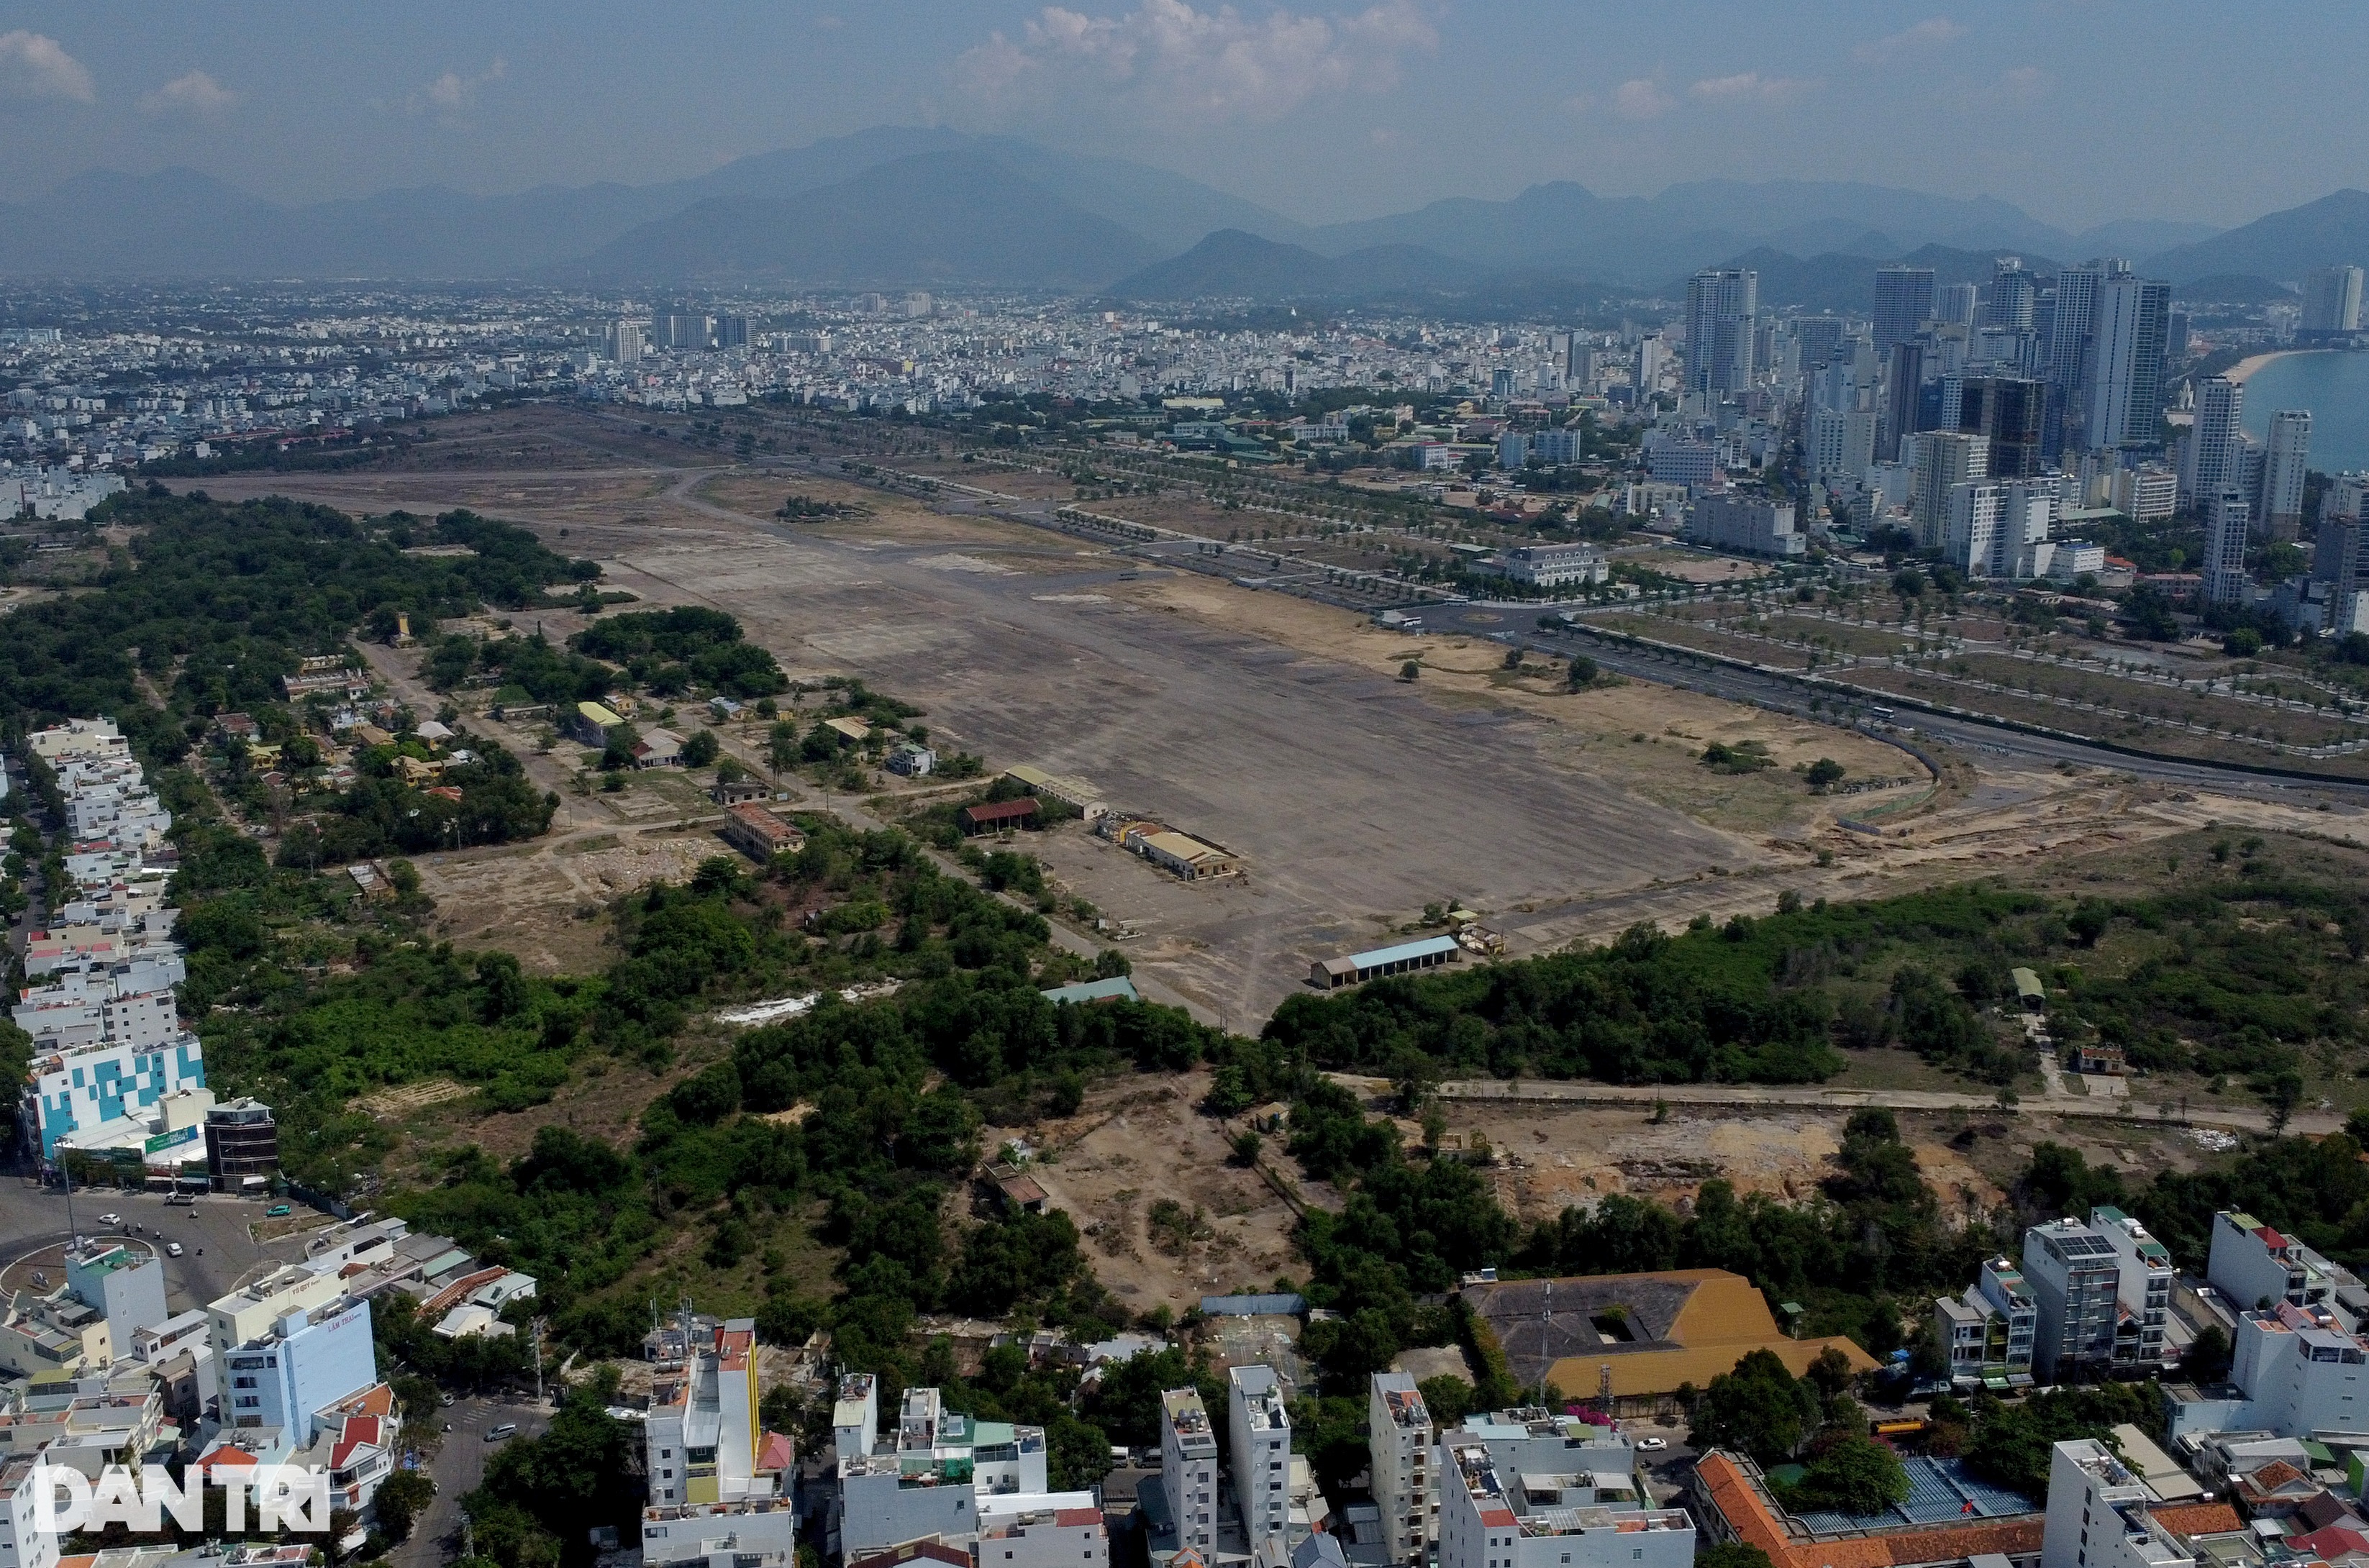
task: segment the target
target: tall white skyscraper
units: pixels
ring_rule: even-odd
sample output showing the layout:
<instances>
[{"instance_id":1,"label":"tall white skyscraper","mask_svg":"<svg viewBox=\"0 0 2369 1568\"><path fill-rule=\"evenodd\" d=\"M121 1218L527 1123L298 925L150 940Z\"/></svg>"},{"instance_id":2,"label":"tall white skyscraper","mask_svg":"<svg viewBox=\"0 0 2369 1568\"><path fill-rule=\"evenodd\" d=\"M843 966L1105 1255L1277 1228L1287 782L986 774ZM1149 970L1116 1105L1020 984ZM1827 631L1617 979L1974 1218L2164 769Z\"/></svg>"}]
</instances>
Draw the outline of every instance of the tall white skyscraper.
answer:
<instances>
[{"instance_id":1,"label":"tall white skyscraper","mask_svg":"<svg viewBox=\"0 0 2369 1568\"><path fill-rule=\"evenodd\" d=\"M1873 344L1880 354L1888 356L1894 346L1914 336L1922 322L1932 316L1935 300L1935 273L1932 269L1888 265L1876 272L1873 321Z\"/></svg>"},{"instance_id":2,"label":"tall white skyscraper","mask_svg":"<svg viewBox=\"0 0 2369 1568\"><path fill-rule=\"evenodd\" d=\"M1757 273L1744 269L1706 269L1689 280L1687 307L1687 390L1712 397L1742 392L1753 382Z\"/></svg>"},{"instance_id":3,"label":"tall white skyscraper","mask_svg":"<svg viewBox=\"0 0 2369 1568\"><path fill-rule=\"evenodd\" d=\"M645 323L637 320L621 318L613 323L608 334L609 357L620 365L636 365L642 356L645 343Z\"/></svg>"},{"instance_id":4,"label":"tall white skyscraper","mask_svg":"<svg viewBox=\"0 0 2369 1568\"><path fill-rule=\"evenodd\" d=\"M2169 284L2123 272L2107 278L2099 285L2081 412L2081 446L2089 451L2155 444L2159 437L2161 390L2168 327Z\"/></svg>"},{"instance_id":5,"label":"tall white skyscraper","mask_svg":"<svg viewBox=\"0 0 2369 1568\"><path fill-rule=\"evenodd\" d=\"M2364 269L2357 266L2340 266L2315 269L2306 274L2299 329L2306 332L2352 332L2361 329L2363 319Z\"/></svg>"},{"instance_id":6,"label":"tall white skyscraper","mask_svg":"<svg viewBox=\"0 0 2369 1568\"><path fill-rule=\"evenodd\" d=\"M2252 509L2243 491L2231 485L2205 507L2205 533L2202 591L2205 603L2243 605L2250 600L2250 584L2243 561L2250 529Z\"/></svg>"},{"instance_id":7,"label":"tall white skyscraper","mask_svg":"<svg viewBox=\"0 0 2369 1568\"><path fill-rule=\"evenodd\" d=\"M2269 429L2259 513L2262 532L2273 540L2292 541L2299 537L2310 444L2311 417L2309 410L2279 410L2273 413Z\"/></svg>"},{"instance_id":8,"label":"tall white skyscraper","mask_svg":"<svg viewBox=\"0 0 2369 1568\"><path fill-rule=\"evenodd\" d=\"M2193 422L2182 452L2180 484L2182 505L2200 509L2217 499L2226 486L2240 482L2239 454L2242 432L2243 384L2221 376L2212 376L2197 383Z\"/></svg>"},{"instance_id":9,"label":"tall white skyscraper","mask_svg":"<svg viewBox=\"0 0 2369 1568\"><path fill-rule=\"evenodd\" d=\"M1933 547L1943 544L1951 492L1956 486L1987 477L1989 441L1983 436L1951 430L1935 430L1918 434L1912 471L1910 509L1919 548Z\"/></svg>"},{"instance_id":10,"label":"tall white skyscraper","mask_svg":"<svg viewBox=\"0 0 2369 1568\"><path fill-rule=\"evenodd\" d=\"M1982 326L2012 332L2024 332L2031 329L2037 281L2032 274L2023 269L2020 257L2005 256L1997 258L1994 276L1985 302Z\"/></svg>"}]
</instances>

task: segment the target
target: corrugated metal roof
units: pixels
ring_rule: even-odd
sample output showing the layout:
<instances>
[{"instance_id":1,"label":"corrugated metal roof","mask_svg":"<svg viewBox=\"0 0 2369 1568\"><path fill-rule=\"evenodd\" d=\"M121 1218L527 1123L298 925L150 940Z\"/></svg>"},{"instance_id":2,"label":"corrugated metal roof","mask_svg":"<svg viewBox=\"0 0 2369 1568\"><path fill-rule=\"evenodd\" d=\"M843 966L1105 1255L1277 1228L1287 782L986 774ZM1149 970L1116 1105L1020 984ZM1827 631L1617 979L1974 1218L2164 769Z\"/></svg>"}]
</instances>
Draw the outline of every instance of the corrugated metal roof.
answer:
<instances>
[{"instance_id":1,"label":"corrugated metal roof","mask_svg":"<svg viewBox=\"0 0 2369 1568\"><path fill-rule=\"evenodd\" d=\"M1251 1316L1270 1315L1297 1316L1305 1310L1304 1298L1297 1294L1273 1293L1257 1295L1206 1296L1200 1299L1200 1310L1207 1316Z\"/></svg>"},{"instance_id":2,"label":"corrugated metal roof","mask_svg":"<svg viewBox=\"0 0 2369 1568\"><path fill-rule=\"evenodd\" d=\"M1140 1000L1139 994L1127 977L1122 976L1091 981L1077 982L1041 991L1042 996L1055 1002L1085 1002L1114 998Z\"/></svg>"},{"instance_id":3,"label":"corrugated metal roof","mask_svg":"<svg viewBox=\"0 0 2369 1568\"><path fill-rule=\"evenodd\" d=\"M1451 936L1436 936L1397 944L1392 946L1351 955L1347 961L1359 969L1374 967L1434 955L1452 954L1458 951L1458 945Z\"/></svg>"}]
</instances>

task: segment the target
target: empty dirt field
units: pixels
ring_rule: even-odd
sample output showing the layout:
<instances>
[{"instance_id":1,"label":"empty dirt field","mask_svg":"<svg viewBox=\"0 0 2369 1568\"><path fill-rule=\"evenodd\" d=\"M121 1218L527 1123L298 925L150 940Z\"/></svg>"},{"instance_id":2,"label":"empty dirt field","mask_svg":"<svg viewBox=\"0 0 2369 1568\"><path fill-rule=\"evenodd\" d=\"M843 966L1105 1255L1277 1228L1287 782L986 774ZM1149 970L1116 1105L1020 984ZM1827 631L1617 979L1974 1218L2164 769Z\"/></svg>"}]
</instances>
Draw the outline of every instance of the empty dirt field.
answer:
<instances>
[{"instance_id":1,"label":"empty dirt field","mask_svg":"<svg viewBox=\"0 0 2369 1568\"><path fill-rule=\"evenodd\" d=\"M284 492L368 513L465 505L534 527L560 550L601 560L610 583L653 605L697 601L732 612L796 679L847 673L922 706L937 743L1085 779L1111 807L1157 818L1240 853L1248 874L1187 886L1070 828L1028 840L1063 886L1134 928L1127 948L1141 971L1242 1028L1303 985L1311 960L1390 940L1432 903L1459 898L1509 933L1516 954L1614 933L1631 921L1766 910L1781 890L1846 898L2184 830L2237 808L2119 784L2107 775L1985 768L1935 795L1917 762L1872 738L1641 681L1568 693L1560 665L1537 657L1518 674L1486 639L1404 638L1349 612L1131 560L1093 542L995 520L941 514L912 499L675 448L625 422L544 410L544 438L584 454L580 467L539 474L495 466L535 434L522 425L486 440L473 464L438 472L215 476L202 486L220 498ZM423 868L460 936L501 936L555 966L587 962L598 936L569 913L710 848L696 801L663 799L635 784L635 808L564 792L563 841ZM1763 746L1775 767L1725 775L1700 763L1711 741ZM1875 793L1813 796L1793 770L1823 756ZM791 493L853 509L822 522L784 522L772 515ZM530 764L542 783L575 766L565 749ZM569 612L540 613L555 638L582 624ZM1880 832L1844 830L1845 815L1882 823Z\"/></svg>"}]
</instances>

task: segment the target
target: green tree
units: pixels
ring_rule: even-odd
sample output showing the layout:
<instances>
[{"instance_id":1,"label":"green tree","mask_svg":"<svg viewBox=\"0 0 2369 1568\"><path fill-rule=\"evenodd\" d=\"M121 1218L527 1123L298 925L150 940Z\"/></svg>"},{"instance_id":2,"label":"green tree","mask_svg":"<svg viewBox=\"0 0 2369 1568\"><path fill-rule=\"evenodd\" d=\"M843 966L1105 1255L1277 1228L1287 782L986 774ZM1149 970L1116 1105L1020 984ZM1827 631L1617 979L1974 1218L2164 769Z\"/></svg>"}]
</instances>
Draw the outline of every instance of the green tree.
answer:
<instances>
[{"instance_id":1,"label":"green tree","mask_svg":"<svg viewBox=\"0 0 2369 1568\"><path fill-rule=\"evenodd\" d=\"M1784 1490L1784 1500L1792 1511L1832 1510L1853 1515L1876 1515L1907 1499L1911 1487L1900 1460L1890 1448L1857 1432L1834 1431L1822 1436L1799 1481Z\"/></svg>"},{"instance_id":2,"label":"green tree","mask_svg":"<svg viewBox=\"0 0 2369 1568\"><path fill-rule=\"evenodd\" d=\"M715 762L720 751L720 743L715 733L708 729L700 729L692 734L686 740L681 750L682 762L689 767L706 767Z\"/></svg>"},{"instance_id":3,"label":"green tree","mask_svg":"<svg viewBox=\"0 0 2369 1568\"><path fill-rule=\"evenodd\" d=\"M1808 766L1803 775L1813 792L1823 794L1843 780L1847 773L1842 765L1831 759L1821 757Z\"/></svg>"},{"instance_id":4,"label":"green tree","mask_svg":"<svg viewBox=\"0 0 2369 1568\"><path fill-rule=\"evenodd\" d=\"M372 1507L380 1531L392 1540L400 1541L407 1538L419 1513L424 1510L435 1494L434 1482L424 1471L397 1469L382 1481Z\"/></svg>"},{"instance_id":5,"label":"green tree","mask_svg":"<svg viewBox=\"0 0 2369 1568\"><path fill-rule=\"evenodd\" d=\"M1715 1447L1743 1450L1765 1464L1790 1460L1818 1417L1819 1406L1814 1390L1796 1379L1780 1358L1767 1349L1755 1349L1739 1360L1732 1371L1714 1378L1696 1405L1691 1421L1692 1441L1699 1449Z\"/></svg>"}]
</instances>

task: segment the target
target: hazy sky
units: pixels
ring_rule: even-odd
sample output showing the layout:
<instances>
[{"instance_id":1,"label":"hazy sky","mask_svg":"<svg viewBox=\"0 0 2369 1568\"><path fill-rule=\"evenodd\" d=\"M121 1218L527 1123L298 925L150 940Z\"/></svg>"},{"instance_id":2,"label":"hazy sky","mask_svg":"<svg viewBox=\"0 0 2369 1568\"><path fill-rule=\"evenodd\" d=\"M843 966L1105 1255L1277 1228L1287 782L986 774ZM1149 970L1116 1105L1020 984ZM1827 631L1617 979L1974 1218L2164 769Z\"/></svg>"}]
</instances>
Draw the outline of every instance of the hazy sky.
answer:
<instances>
[{"instance_id":1,"label":"hazy sky","mask_svg":"<svg viewBox=\"0 0 2369 1568\"><path fill-rule=\"evenodd\" d=\"M2369 109L2358 65L2369 50L2369 6L2222 0L1986 0L1986 4L1640 4L1635 0L1305 0L1222 6L1205 0L987 0L632 4L618 0L414 0L374 6L244 0L0 3L0 196L25 197L84 169L191 166L269 197L297 200L436 182L483 192L605 179L641 183L695 174L731 158L887 122L951 124L1156 162L1313 222L1399 210L1448 194L1505 196L1538 179L1574 178L1605 193L1643 193L1692 178L1845 178L2006 199L2067 228L2138 216L2234 223L2365 179Z\"/></svg>"}]
</instances>

